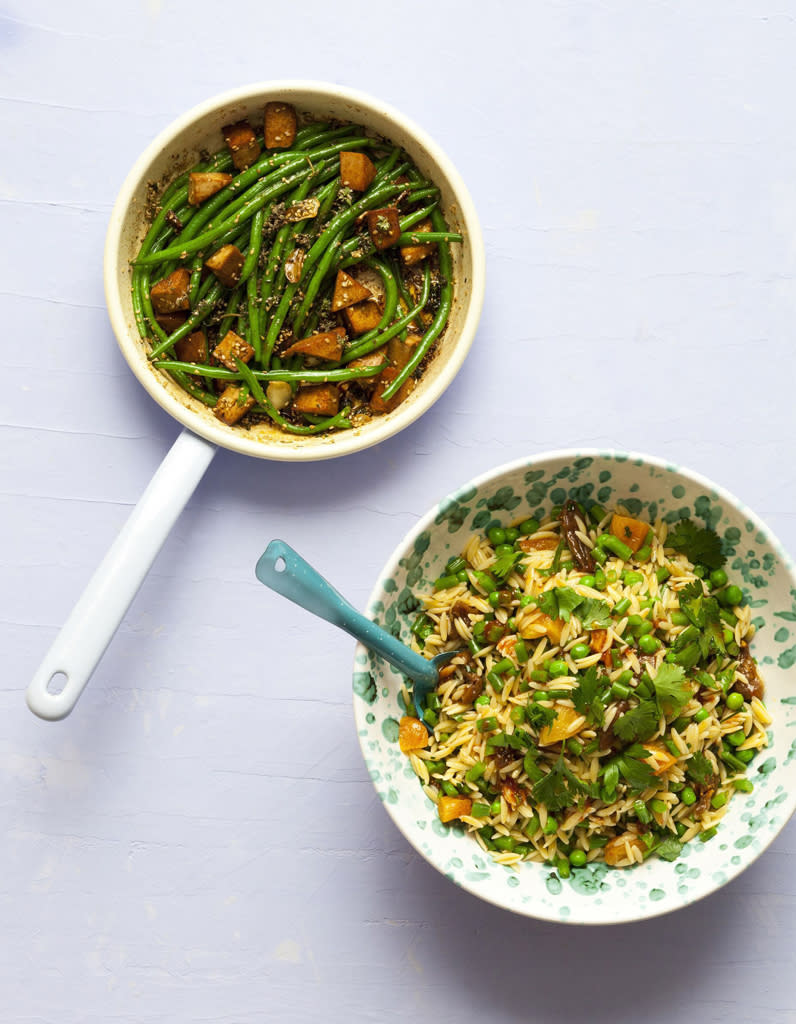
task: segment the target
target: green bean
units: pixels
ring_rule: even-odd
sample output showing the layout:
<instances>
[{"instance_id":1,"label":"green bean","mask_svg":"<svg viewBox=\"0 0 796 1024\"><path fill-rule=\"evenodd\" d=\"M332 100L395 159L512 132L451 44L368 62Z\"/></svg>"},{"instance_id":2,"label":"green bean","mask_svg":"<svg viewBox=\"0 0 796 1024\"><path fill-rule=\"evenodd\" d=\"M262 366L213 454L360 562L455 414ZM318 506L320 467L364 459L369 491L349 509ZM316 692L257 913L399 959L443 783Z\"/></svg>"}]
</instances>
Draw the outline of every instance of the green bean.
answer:
<instances>
[{"instance_id":1,"label":"green bean","mask_svg":"<svg viewBox=\"0 0 796 1024\"><path fill-rule=\"evenodd\" d=\"M409 376L413 374L442 332L447 322L452 303L452 286L451 281L452 267L450 254L447 243L439 243L439 261L442 284L439 307L428 329L416 347L415 352L395 378L382 393L382 400L386 402L392 398ZM435 227L444 227L444 221L439 211L435 210L432 214L432 222Z\"/></svg>"},{"instance_id":2,"label":"green bean","mask_svg":"<svg viewBox=\"0 0 796 1024\"><path fill-rule=\"evenodd\" d=\"M376 376L388 365L386 362L374 367L351 368L313 369L295 370L283 369L263 371L252 371L258 380L267 382L274 381L312 383L322 383L361 379ZM168 372L176 371L189 373L212 379L237 381L242 378L239 373L220 366L211 366L174 360L156 360L153 365Z\"/></svg>"},{"instance_id":3,"label":"green bean","mask_svg":"<svg viewBox=\"0 0 796 1024\"><path fill-rule=\"evenodd\" d=\"M386 331L380 332L378 328L361 336L344 354L342 362L347 363L380 347L410 324L427 303L429 298L431 282L430 268L427 263L424 269L424 281L420 298L415 306L404 316L400 318Z\"/></svg>"},{"instance_id":4,"label":"green bean","mask_svg":"<svg viewBox=\"0 0 796 1024\"><path fill-rule=\"evenodd\" d=\"M334 416L309 426L301 426L294 424L279 413L267 397L255 375L241 360L236 358L238 369L256 401L267 413L272 420L288 432L301 435L310 435L320 433L331 428L348 428L352 425L346 417L348 410L342 410Z\"/></svg>"},{"instance_id":5,"label":"green bean","mask_svg":"<svg viewBox=\"0 0 796 1024\"><path fill-rule=\"evenodd\" d=\"M207 293L191 313L183 325L152 349L149 354L150 359L155 359L179 340L193 332L196 328L210 313L223 292L223 287L220 282L214 281Z\"/></svg>"},{"instance_id":6,"label":"green bean","mask_svg":"<svg viewBox=\"0 0 796 1024\"><path fill-rule=\"evenodd\" d=\"M407 232L402 232L395 244L400 247L413 246L430 243L441 242L460 242L464 239L461 234L454 232L433 231L415 233Z\"/></svg>"}]
</instances>

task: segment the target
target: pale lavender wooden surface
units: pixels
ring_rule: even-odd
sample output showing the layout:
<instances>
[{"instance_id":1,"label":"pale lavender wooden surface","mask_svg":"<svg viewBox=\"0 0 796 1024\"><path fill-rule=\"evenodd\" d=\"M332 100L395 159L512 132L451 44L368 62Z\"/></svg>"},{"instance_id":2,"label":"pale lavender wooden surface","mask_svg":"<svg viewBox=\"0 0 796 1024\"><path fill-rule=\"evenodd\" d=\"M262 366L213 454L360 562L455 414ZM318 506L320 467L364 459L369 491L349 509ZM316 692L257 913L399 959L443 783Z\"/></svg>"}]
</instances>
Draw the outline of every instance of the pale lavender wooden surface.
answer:
<instances>
[{"instance_id":1,"label":"pale lavender wooden surface","mask_svg":"<svg viewBox=\"0 0 796 1024\"><path fill-rule=\"evenodd\" d=\"M257 586L252 567L269 538L283 535L361 607L391 548L434 500L472 475L505 460L561 445L629 446L682 462L724 484L764 516L792 553L796 548L794 321L796 317L796 145L794 131L796 25L787 5L771 3L346 4L72 3L7 1L0 16L0 69L3 362L1 501L0 878L0 1017L21 1024L310 1021L486 1020L555 1022L796 1021L795 827L791 825L753 868L719 894L670 918L599 932L540 924L490 908L454 888L413 853L385 815L363 769L350 712L351 641ZM173 116L216 91L254 80L292 76L326 79L371 91L405 110L437 138L469 182L485 231L490 282L480 334L461 375L436 407L402 436L332 467L271 465L221 452L168 543L72 718L55 725L36 721L24 706L23 687L178 430L137 386L117 350L103 309L102 240L115 193L138 152Z\"/></svg>"}]
</instances>

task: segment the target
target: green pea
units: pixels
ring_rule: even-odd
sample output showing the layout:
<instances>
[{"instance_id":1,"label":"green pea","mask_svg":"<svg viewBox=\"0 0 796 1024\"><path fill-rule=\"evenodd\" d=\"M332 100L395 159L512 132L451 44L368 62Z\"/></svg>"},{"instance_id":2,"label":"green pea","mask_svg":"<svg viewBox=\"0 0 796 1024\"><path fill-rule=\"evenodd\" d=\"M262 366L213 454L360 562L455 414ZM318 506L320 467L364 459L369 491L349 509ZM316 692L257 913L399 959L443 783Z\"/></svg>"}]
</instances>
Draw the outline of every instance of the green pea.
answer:
<instances>
[{"instance_id":1,"label":"green pea","mask_svg":"<svg viewBox=\"0 0 796 1024\"><path fill-rule=\"evenodd\" d=\"M569 858L570 865L573 867L581 867L585 865L587 861L587 853L581 849L575 849L570 853Z\"/></svg>"},{"instance_id":2,"label":"green pea","mask_svg":"<svg viewBox=\"0 0 796 1024\"><path fill-rule=\"evenodd\" d=\"M530 839L536 834L540 827L540 822L538 816L534 814L528 819L523 827L523 831Z\"/></svg>"},{"instance_id":3,"label":"green pea","mask_svg":"<svg viewBox=\"0 0 796 1024\"><path fill-rule=\"evenodd\" d=\"M429 709L424 711L424 720L429 727L435 728L439 720L438 715L434 711Z\"/></svg>"},{"instance_id":4,"label":"green pea","mask_svg":"<svg viewBox=\"0 0 796 1024\"><path fill-rule=\"evenodd\" d=\"M625 571L622 576L623 581L626 586L631 586L643 582L644 578L643 574L636 571Z\"/></svg>"},{"instance_id":5,"label":"green pea","mask_svg":"<svg viewBox=\"0 0 796 1024\"><path fill-rule=\"evenodd\" d=\"M592 588L596 587L595 586L595 576L589 575L587 574L580 579L579 583L585 587Z\"/></svg>"},{"instance_id":6,"label":"green pea","mask_svg":"<svg viewBox=\"0 0 796 1024\"><path fill-rule=\"evenodd\" d=\"M490 605L494 608L498 607L500 603L500 593L497 591L491 591L487 596L487 600Z\"/></svg>"},{"instance_id":7,"label":"green pea","mask_svg":"<svg viewBox=\"0 0 796 1024\"><path fill-rule=\"evenodd\" d=\"M726 741L732 746L737 747L744 743L746 738L745 734L743 730L739 730L725 737Z\"/></svg>"},{"instance_id":8,"label":"green pea","mask_svg":"<svg viewBox=\"0 0 796 1024\"><path fill-rule=\"evenodd\" d=\"M519 534L526 536L531 535L539 529L540 524L538 520L534 518L529 518L520 523L519 528Z\"/></svg>"},{"instance_id":9,"label":"green pea","mask_svg":"<svg viewBox=\"0 0 796 1024\"><path fill-rule=\"evenodd\" d=\"M488 717L478 720L476 727L479 732L497 731L498 727L498 719L494 716L488 716Z\"/></svg>"},{"instance_id":10,"label":"green pea","mask_svg":"<svg viewBox=\"0 0 796 1024\"><path fill-rule=\"evenodd\" d=\"M683 803L688 806L695 804L697 800L697 796L692 787L686 786L680 794L680 798Z\"/></svg>"},{"instance_id":11,"label":"green pea","mask_svg":"<svg viewBox=\"0 0 796 1024\"><path fill-rule=\"evenodd\" d=\"M604 572L601 568L596 568L594 575L594 588L599 591L604 591L607 584L606 576Z\"/></svg>"},{"instance_id":12,"label":"green pea","mask_svg":"<svg viewBox=\"0 0 796 1024\"><path fill-rule=\"evenodd\" d=\"M558 872L561 878L566 878L570 877L571 869L568 859L561 858L557 861L556 866Z\"/></svg>"},{"instance_id":13,"label":"green pea","mask_svg":"<svg viewBox=\"0 0 796 1024\"><path fill-rule=\"evenodd\" d=\"M606 572L606 579L609 584L615 584L618 580L618 573L614 570L610 570Z\"/></svg>"},{"instance_id":14,"label":"green pea","mask_svg":"<svg viewBox=\"0 0 796 1024\"><path fill-rule=\"evenodd\" d=\"M464 583L467 583L469 579L468 573L466 569L462 569L455 573L457 581Z\"/></svg>"},{"instance_id":15,"label":"green pea","mask_svg":"<svg viewBox=\"0 0 796 1024\"><path fill-rule=\"evenodd\" d=\"M501 527L492 527L487 532L487 536L490 542L494 545L504 544L506 541L506 531Z\"/></svg>"},{"instance_id":16,"label":"green pea","mask_svg":"<svg viewBox=\"0 0 796 1024\"><path fill-rule=\"evenodd\" d=\"M655 813L661 815L665 814L667 810L667 805L665 801L656 798L649 801L649 806L650 810Z\"/></svg>"},{"instance_id":17,"label":"green pea","mask_svg":"<svg viewBox=\"0 0 796 1024\"><path fill-rule=\"evenodd\" d=\"M474 702L475 706L487 706L490 702L490 698L482 693Z\"/></svg>"},{"instance_id":18,"label":"green pea","mask_svg":"<svg viewBox=\"0 0 796 1024\"><path fill-rule=\"evenodd\" d=\"M638 644L640 650L646 654L652 654L658 651L662 646L661 641L656 637L648 634L640 636Z\"/></svg>"},{"instance_id":19,"label":"green pea","mask_svg":"<svg viewBox=\"0 0 796 1024\"><path fill-rule=\"evenodd\" d=\"M554 835L558 830L558 822L554 817L549 815L542 831L546 835Z\"/></svg>"},{"instance_id":20,"label":"green pea","mask_svg":"<svg viewBox=\"0 0 796 1024\"><path fill-rule=\"evenodd\" d=\"M751 793L754 789L754 784L749 780L745 778L741 778L733 780L733 787L738 791L746 793Z\"/></svg>"},{"instance_id":21,"label":"green pea","mask_svg":"<svg viewBox=\"0 0 796 1024\"><path fill-rule=\"evenodd\" d=\"M693 717L694 722L700 723L710 717L711 712L706 708L701 708Z\"/></svg>"},{"instance_id":22,"label":"green pea","mask_svg":"<svg viewBox=\"0 0 796 1024\"><path fill-rule=\"evenodd\" d=\"M579 660L587 657L591 654L591 650L588 644L581 642L579 642L572 647L569 652L571 656L574 660Z\"/></svg>"},{"instance_id":23,"label":"green pea","mask_svg":"<svg viewBox=\"0 0 796 1024\"><path fill-rule=\"evenodd\" d=\"M569 667L564 660L555 659L548 664L548 670L550 677L555 678L569 675Z\"/></svg>"},{"instance_id":24,"label":"green pea","mask_svg":"<svg viewBox=\"0 0 796 1024\"><path fill-rule=\"evenodd\" d=\"M690 621L687 615L680 611L673 611L670 616L671 624L677 626L689 626Z\"/></svg>"},{"instance_id":25,"label":"green pea","mask_svg":"<svg viewBox=\"0 0 796 1024\"><path fill-rule=\"evenodd\" d=\"M728 587L718 595L719 602L729 607L734 607L743 603L743 593L740 587L733 584Z\"/></svg>"},{"instance_id":26,"label":"green pea","mask_svg":"<svg viewBox=\"0 0 796 1024\"><path fill-rule=\"evenodd\" d=\"M713 796L710 802L713 809L719 809L724 806L725 806L728 800L728 794L725 792L719 792Z\"/></svg>"},{"instance_id":27,"label":"green pea","mask_svg":"<svg viewBox=\"0 0 796 1024\"><path fill-rule=\"evenodd\" d=\"M527 594L523 594L520 598L519 604L521 608L525 608L536 604L535 599L532 595Z\"/></svg>"},{"instance_id":28,"label":"green pea","mask_svg":"<svg viewBox=\"0 0 796 1024\"><path fill-rule=\"evenodd\" d=\"M734 638L733 631L725 627L722 632L724 643L728 645L733 642Z\"/></svg>"},{"instance_id":29,"label":"green pea","mask_svg":"<svg viewBox=\"0 0 796 1024\"><path fill-rule=\"evenodd\" d=\"M654 633L654 624L651 620L646 620L634 631L637 636L642 638L646 635Z\"/></svg>"},{"instance_id":30,"label":"green pea","mask_svg":"<svg viewBox=\"0 0 796 1024\"><path fill-rule=\"evenodd\" d=\"M693 571L695 576L701 579L705 578L710 573L706 566L699 564L695 564Z\"/></svg>"},{"instance_id":31,"label":"green pea","mask_svg":"<svg viewBox=\"0 0 796 1024\"><path fill-rule=\"evenodd\" d=\"M740 710L743 707L744 701L743 695L736 691L733 691L726 695L725 701L727 708L732 711Z\"/></svg>"},{"instance_id":32,"label":"green pea","mask_svg":"<svg viewBox=\"0 0 796 1024\"><path fill-rule=\"evenodd\" d=\"M519 536L519 530L515 527L510 527L505 530L506 538L506 542L512 545L516 542Z\"/></svg>"},{"instance_id":33,"label":"green pea","mask_svg":"<svg viewBox=\"0 0 796 1024\"><path fill-rule=\"evenodd\" d=\"M753 760L757 752L754 748L748 748L743 750L739 750L736 756L742 763L747 764Z\"/></svg>"},{"instance_id":34,"label":"green pea","mask_svg":"<svg viewBox=\"0 0 796 1024\"><path fill-rule=\"evenodd\" d=\"M510 713L510 717L513 722L518 725L523 723L525 719L525 710L521 707L513 707Z\"/></svg>"},{"instance_id":35,"label":"green pea","mask_svg":"<svg viewBox=\"0 0 796 1024\"><path fill-rule=\"evenodd\" d=\"M490 806L490 812L492 816L501 814L501 801L498 797L498 799L494 800Z\"/></svg>"},{"instance_id":36,"label":"green pea","mask_svg":"<svg viewBox=\"0 0 796 1024\"><path fill-rule=\"evenodd\" d=\"M710 583L713 588L719 588L724 587L728 581L727 573L721 568L714 570L710 573Z\"/></svg>"}]
</instances>

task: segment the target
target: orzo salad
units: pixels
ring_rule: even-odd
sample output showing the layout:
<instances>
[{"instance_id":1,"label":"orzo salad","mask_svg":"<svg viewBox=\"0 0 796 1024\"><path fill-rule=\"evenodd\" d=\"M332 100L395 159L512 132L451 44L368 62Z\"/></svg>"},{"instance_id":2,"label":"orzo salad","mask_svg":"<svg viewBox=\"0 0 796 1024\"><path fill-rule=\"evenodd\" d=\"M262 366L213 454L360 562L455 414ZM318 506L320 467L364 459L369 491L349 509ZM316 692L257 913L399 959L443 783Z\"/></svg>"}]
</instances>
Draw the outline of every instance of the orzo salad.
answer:
<instances>
[{"instance_id":1,"label":"orzo salad","mask_svg":"<svg viewBox=\"0 0 796 1024\"><path fill-rule=\"evenodd\" d=\"M441 672L439 685L426 701L425 724L408 713L400 722L399 742L443 822L459 821L496 860L510 866L525 860L552 863L562 876L595 860L626 868L654 855L674 861L685 842L712 839L734 793L753 790L745 772L755 756L766 744L770 717L763 703L763 683L749 646L754 630L741 588L727 578L719 536L690 520L645 522L624 513L568 501L540 522L532 518L471 537L461 554L449 560L432 593L420 595L424 608L411 627L419 649L427 658L444 650L463 649Z\"/></svg>"}]
</instances>

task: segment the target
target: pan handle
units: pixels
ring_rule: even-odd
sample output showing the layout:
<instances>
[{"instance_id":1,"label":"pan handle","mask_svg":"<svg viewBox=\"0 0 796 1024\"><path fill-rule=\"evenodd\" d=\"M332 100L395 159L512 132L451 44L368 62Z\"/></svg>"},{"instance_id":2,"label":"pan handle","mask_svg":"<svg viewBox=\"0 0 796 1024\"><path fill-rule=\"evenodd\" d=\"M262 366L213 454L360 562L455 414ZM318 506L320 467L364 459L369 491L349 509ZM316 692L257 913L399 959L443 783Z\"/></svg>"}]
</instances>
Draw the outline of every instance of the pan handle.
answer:
<instances>
[{"instance_id":1,"label":"pan handle","mask_svg":"<svg viewBox=\"0 0 796 1024\"><path fill-rule=\"evenodd\" d=\"M176 520L184 508L215 454L215 446L184 429L166 456L120 533L96 571L28 686L26 697L29 708L40 718L59 721L70 713L114 634Z\"/></svg>"}]
</instances>

